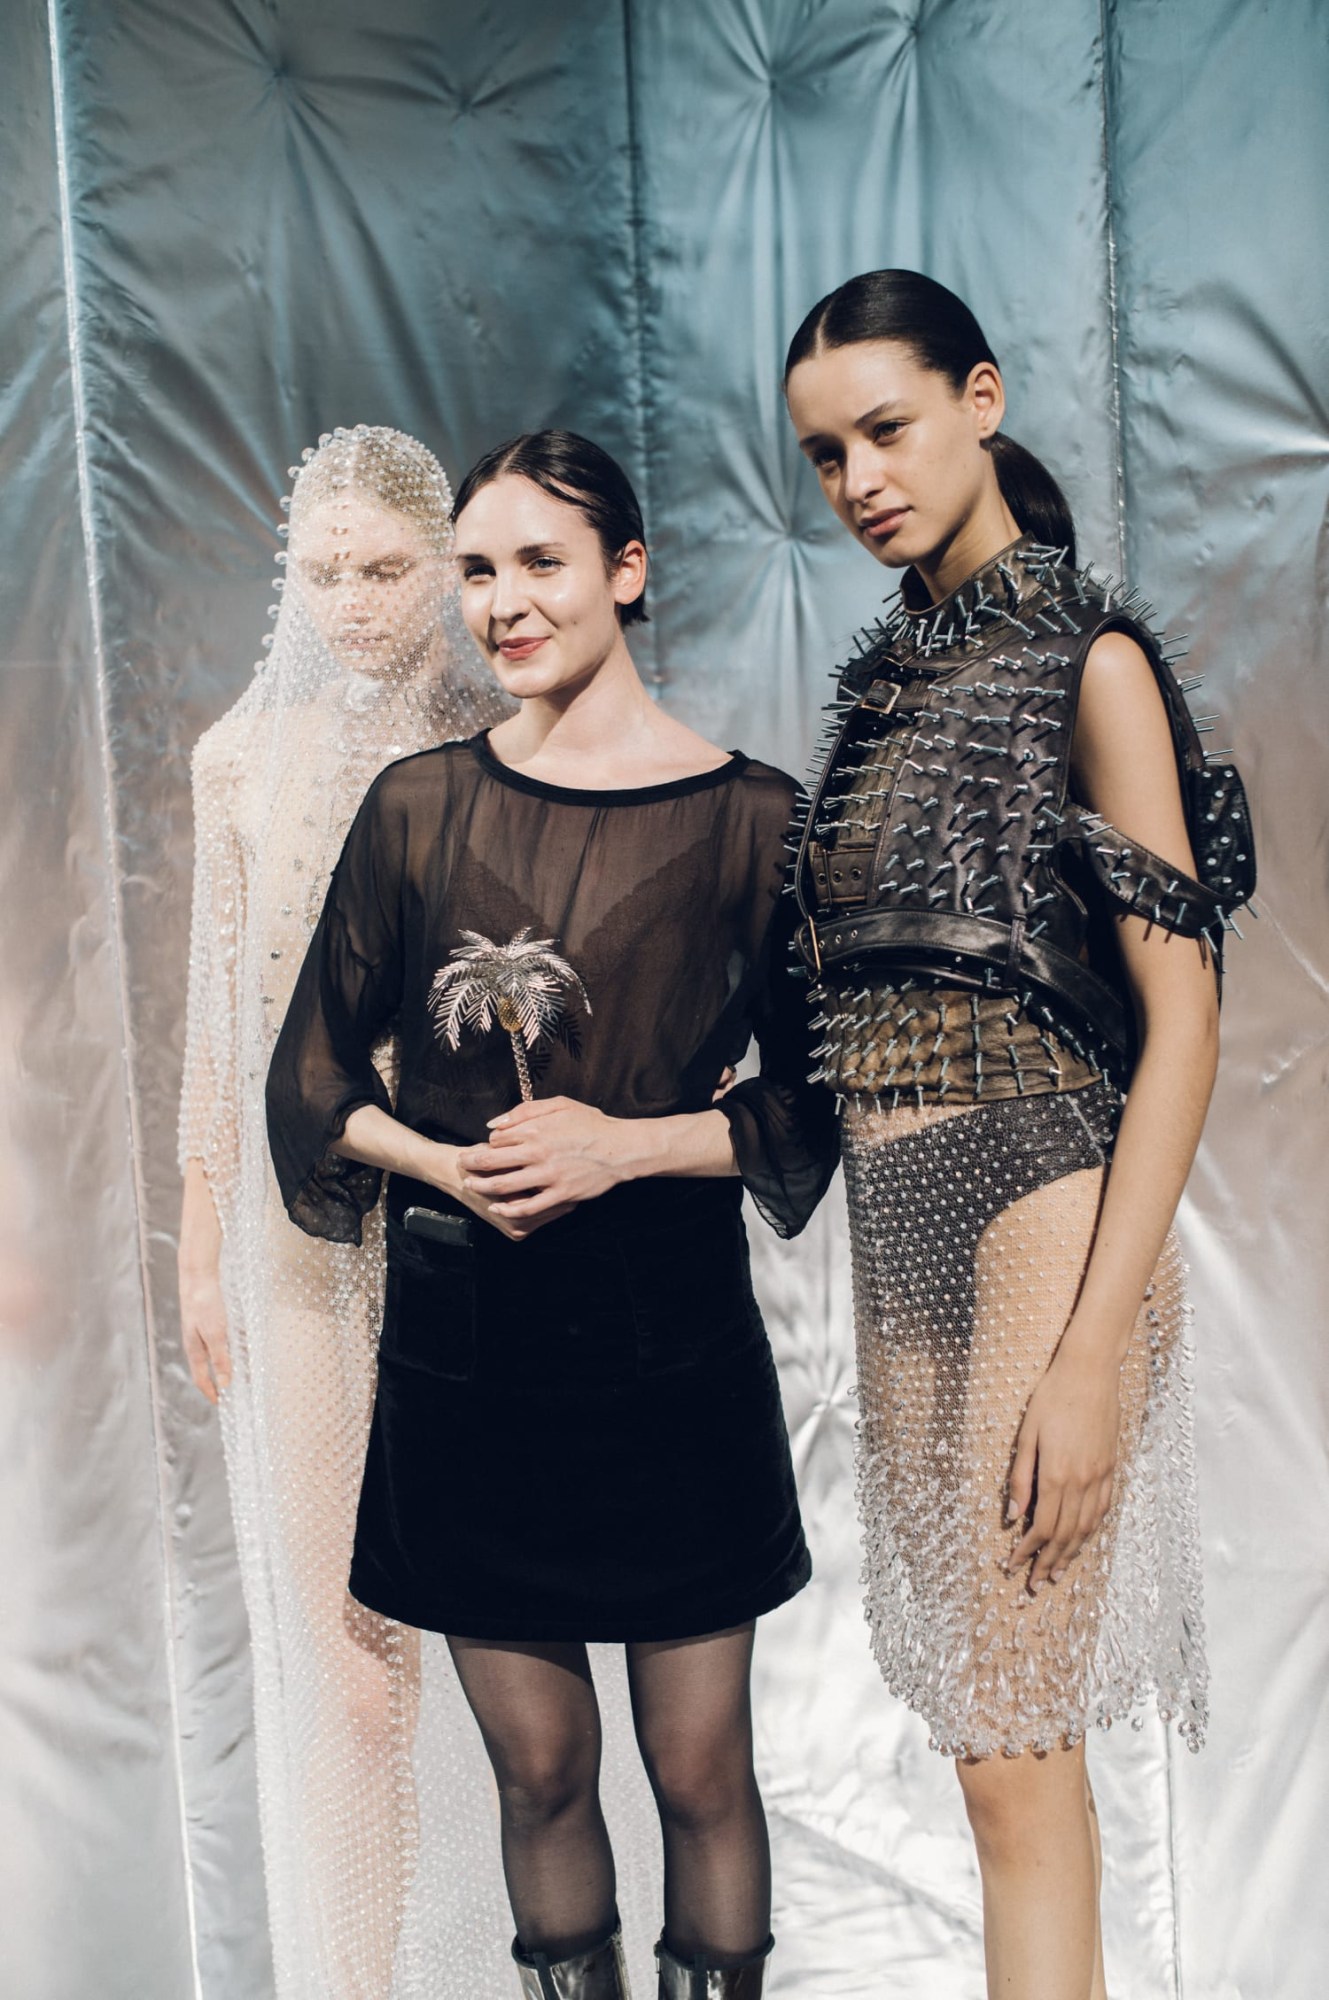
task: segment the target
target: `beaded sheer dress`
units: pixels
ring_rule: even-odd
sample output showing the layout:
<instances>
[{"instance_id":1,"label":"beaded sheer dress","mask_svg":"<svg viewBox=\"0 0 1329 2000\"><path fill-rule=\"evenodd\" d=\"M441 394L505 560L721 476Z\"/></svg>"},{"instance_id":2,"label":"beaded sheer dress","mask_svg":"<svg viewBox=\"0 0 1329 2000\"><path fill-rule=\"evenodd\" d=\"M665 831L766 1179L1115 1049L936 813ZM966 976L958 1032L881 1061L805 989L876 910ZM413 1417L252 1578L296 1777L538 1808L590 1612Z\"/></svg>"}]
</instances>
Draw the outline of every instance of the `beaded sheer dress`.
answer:
<instances>
[{"instance_id":1,"label":"beaded sheer dress","mask_svg":"<svg viewBox=\"0 0 1329 2000\"><path fill-rule=\"evenodd\" d=\"M281 2000L473 2000L510 1991L509 1918L496 1852L494 1789L482 1745L442 1645L356 1604L346 1587L373 1394L383 1302L384 1237L381 1209L368 1213L362 1245L314 1240L289 1222L271 1171L264 1128L263 1085L269 1059L345 833L370 782L390 760L496 721L509 706L476 658L457 609L446 478L430 453L404 434L364 426L325 437L297 472L271 649L244 695L200 740L193 761L196 853L180 1158L202 1160L222 1226L222 1275L234 1371L220 1413L252 1649L261 1824L277 1992ZM657 1839L641 1785L618 1800L629 1893L648 1899ZM384 1041L373 1058L389 1092L394 1086L395 1050ZM621 1739L631 1745L625 1696L609 1692Z\"/></svg>"},{"instance_id":2,"label":"beaded sheer dress","mask_svg":"<svg viewBox=\"0 0 1329 2000\"><path fill-rule=\"evenodd\" d=\"M1143 1303L1121 1375L1121 1433L1116 1494L1105 1523L1068 1565L1064 1581L1030 1598L1023 1573L1003 1568L1024 1527L1004 1526L1005 1492L1020 1421L1073 1310L1089 1259L1118 1110L1102 1086L977 1105L847 1102L841 1127L851 1214L860 1401L856 1479L864 1528L866 1608L876 1657L889 1686L928 1721L935 1748L966 1758L1055 1748L1130 1714L1150 1695L1195 1744L1203 1733L1205 1685L1192 1459L1184 1265L1171 1235Z\"/></svg>"}]
</instances>

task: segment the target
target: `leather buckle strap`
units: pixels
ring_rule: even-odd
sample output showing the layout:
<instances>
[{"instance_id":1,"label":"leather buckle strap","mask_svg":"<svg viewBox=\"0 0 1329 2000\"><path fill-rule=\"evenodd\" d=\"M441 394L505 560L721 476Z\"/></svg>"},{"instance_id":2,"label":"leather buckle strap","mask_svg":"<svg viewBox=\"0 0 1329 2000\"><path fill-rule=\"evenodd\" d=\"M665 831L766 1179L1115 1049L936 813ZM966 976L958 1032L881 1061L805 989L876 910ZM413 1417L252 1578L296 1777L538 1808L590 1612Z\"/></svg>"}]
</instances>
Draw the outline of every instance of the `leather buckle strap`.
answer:
<instances>
[{"instance_id":1,"label":"leather buckle strap","mask_svg":"<svg viewBox=\"0 0 1329 2000\"><path fill-rule=\"evenodd\" d=\"M859 699L859 706L877 715L890 715L899 710L906 712L926 708L933 693L939 683L939 676L928 677L916 675L906 680L879 679L872 682Z\"/></svg>"},{"instance_id":2,"label":"leather buckle strap","mask_svg":"<svg viewBox=\"0 0 1329 2000\"><path fill-rule=\"evenodd\" d=\"M818 971L877 957L895 971L919 973L961 985L981 985L979 974L990 968L998 976L1002 990L1017 991L1023 985L1031 985L1069 1005L1126 1062L1131 1047L1127 1012L1119 996L1088 966L1043 939L1031 940L1026 933L1015 948L1010 924L955 912L866 911L843 916L812 937L817 949Z\"/></svg>"},{"instance_id":3,"label":"leather buckle strap","mask_svg":"<svg viewBox=\"0 0 1329 2000\"><path fill-rule=\"evenodd\" d=\"M829 849L813 838L817 809L827 779L837 768L839 758L860 709L876 715L891 715L900 707L926 706L934 685L933 680L917 676L907 681L875 679L849 709L825 760L821 778L806 814L793 872L793 889L803 922L799 927L795 943L806 965L821 977L822 957L817 928L817 914L805 893L808 873L812 873L823 905L832 909L837 901L847 904L867 899L876 843L858 849L843 871L841 882L834 882L831 873L832 852L842 864L848 849ZM861 865L861 879L851 872Z\"/></svg>"},{"instance_id":4,"label":"leather buckle strap","mask_svg":"<svg viewBox=\"0 0 1329 2000\"><path fill-rule=\"evenodd\" d=\"M816 938L815 912L809 908L803 891L817 809L827 774L832 770L850 731L854 712L852 708L844 719L826 762L820 782L808 804L793 873L793 887L796 903L811 934L811 956L819 977L821 965L820 953ZM799 945L806 962L809 955Z\"/></svg>"},{"instance_id":5,"label":"leather buckle strap","mask_svg":"<svg viewBox=\"0 0 1329 2000\"><path fill-rule=\"evenodd\" d=\"M873 680L860 698L860 705L876 714L891 714L898 705L905 689L904 682L886 679Z\"/></svg>"},{"instance_id":6,"label":"leather buckle strap","mask_svg":"<svg viewBox=\"0 0 1329 2000\"><path fill-rule=\"evenodd\" d=\"M819 904L823 910L834 909L836 905L862 904L866 899L869 891L875 843L837 843L833 848L813 839L807 846L807 865Z\"/></svg>"}]
</instances>

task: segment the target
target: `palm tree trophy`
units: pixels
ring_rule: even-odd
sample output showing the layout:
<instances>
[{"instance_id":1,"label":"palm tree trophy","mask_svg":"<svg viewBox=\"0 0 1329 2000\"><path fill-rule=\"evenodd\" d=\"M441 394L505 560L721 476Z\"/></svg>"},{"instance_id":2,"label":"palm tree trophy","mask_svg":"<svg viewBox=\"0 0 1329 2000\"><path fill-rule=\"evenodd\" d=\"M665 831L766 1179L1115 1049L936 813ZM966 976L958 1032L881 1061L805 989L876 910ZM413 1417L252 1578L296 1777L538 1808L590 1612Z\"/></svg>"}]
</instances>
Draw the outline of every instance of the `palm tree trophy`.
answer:
<instances>
[{"instance_id":1,"label":"palm tree trophy","mask_svg":"<svg viewBox=\"0 0 1329 2000\"><path fill-rule=\"evenodd\" d=\"M534 1097L527 1054L543 1037L553 1035L563 1026L569 998L579 1001L588 1016L592 1011L584 985L572 967L553 950L554 939L531 939L529 925L503 945L471 930L461 930L462 943L434 976L428 1003L438 1032L453 1050L459 1048L462 1031L468 1027L483 1035L496 1024L509 1035L523 1101Z\"/></svg>"}]
</instances>

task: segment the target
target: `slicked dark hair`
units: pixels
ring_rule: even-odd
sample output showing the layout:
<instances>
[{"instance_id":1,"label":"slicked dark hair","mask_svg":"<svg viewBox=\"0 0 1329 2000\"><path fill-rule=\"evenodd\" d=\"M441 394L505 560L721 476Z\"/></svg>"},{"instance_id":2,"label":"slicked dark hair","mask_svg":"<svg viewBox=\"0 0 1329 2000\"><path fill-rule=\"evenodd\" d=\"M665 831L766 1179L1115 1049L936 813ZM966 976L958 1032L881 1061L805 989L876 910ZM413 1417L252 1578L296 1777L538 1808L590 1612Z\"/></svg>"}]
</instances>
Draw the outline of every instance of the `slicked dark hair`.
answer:
<instances>
[{"instance_id":1,"label":"slicked dark hair","mask_svg":"<svg viewBox=\"0 0 1329 2000\"><path fill-rule=\"evenodd\" d=\"M454 523L478 492L501 476L512 474L524 476L554 498L575 508L596 532L607 568L612 571L630 540L646 541L641 509L629 478L615 459L592 441L570 430L548 429L519 435L482 456L467 472L456 494L452 517ZM648 621L644 590L636 600L617 608L622 626Z\"/></svg>"},{"instance_id":2,"label":"slicked dark hair","mask_svg":"<svg viewBox=\"0 0 1329 2000\"><path fill-rule=\"evenodd\" d=\"M805 317L789 346L784 375L786 389L794 367L820 351L874 341L896 341L910 350L921 367L944 375L958 393L978 363L999 365L974 314L957 295L926 275L906 269L884 269L857 275L820 300ZM1057 481L1036 456L1002 432L988 442L1002 494L1021 531L1052 547L1065 549L1068 563L1076 560L1074 522L1068 502Z\"/></svg>"}]
</instances>

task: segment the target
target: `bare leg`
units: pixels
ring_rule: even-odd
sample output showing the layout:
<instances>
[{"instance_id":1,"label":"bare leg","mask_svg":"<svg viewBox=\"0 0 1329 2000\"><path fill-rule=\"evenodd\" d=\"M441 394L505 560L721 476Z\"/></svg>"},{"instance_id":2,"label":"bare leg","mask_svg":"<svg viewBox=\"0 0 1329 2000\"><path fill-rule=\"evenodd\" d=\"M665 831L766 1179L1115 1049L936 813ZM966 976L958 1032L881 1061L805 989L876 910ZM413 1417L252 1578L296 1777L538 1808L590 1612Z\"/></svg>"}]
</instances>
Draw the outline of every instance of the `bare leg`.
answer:
<instances>
[{"instance_id":1,"label":"bare leg","mask_svg":"<svg viewBox=\"0 0 1329 2000\"><path fill-rule=\"evenodd\" d=\"M450 1637L449 1642L461 1685L482 1732L499 1790L503 1863L519 1944L527 1952L544 1952L553 1960L573 1956L594 1946L614 1923L616 1887L613 1860L598 1794L601 1743L599 1711L584 1644L569 1642L502 1643Z\"/></svg>"},{"instance_id":2,"label":"bare leg","mask_svg":"<svg viewBox=\"0 0 1329 2000\"><path fill-rule=\"evenodd\" d=\"M285 1752L299 1837L300 1905L310 1925L295 1947L304 1978L317 1973L337 2000L387 2000L418 1849L417 1809L410 1760L420 1701L420 1634L361 1607L347 1591L360 1465L373 1388L372 1347L354 1341L354 1298L339 1290L320 1243L307 1252L299 1239L277 1245L286 1260L274 1272L261 1390L276 1517L268 1526L278 1539Z\"/></svg>"},{"instance_id":3,"label":"bare leg","mask_svg":"<svg viewBox=\"0 0 1329 2000\"><path fill-rule=\"evenodd\" d=\"M665 1857L665 1939L672 1952L686 1959L703 1952L709 1964L740 1963L764 1947L770 1934L770 1846L754 1770L749 1686L754 1629L750 1624L699 1639L629 1644L627 1658L637 1736L661 1816Z\"/></svg>"},{"instance_id":4,"label":"bare leg","mask_svg":"<svg viewBox=\"0 0 1329 2000\"><path fill-rule=\"evenodd\" d=\"M906 1679L943 1745L964 1755L958 1768L983 1874L989 1993L1007 2000L1106 2000L1098 1910L1102 1858L1082 1748L1060 1748L1103 1708L1120 1713L1133 1689L1147 1691L1152 1664L1125 1665L1105 1697L1100 1679L1102 1631L1121 1646L1121 1610L1114 1602L1114 1563L1123 1520L1139 1542L1158 1473L1139 1453L1147 1411L1168 1422L1168 1371L1184 1324L1175 1250L1166 1249L1122 1368L1118 1501L1058 1584L1031 1598L1025 1574L1006 1565L1018 1529L1005 1524L1006 1488L1020 1422L1075 1307L1098 1221L1105 1171L1088 1165L1066 1172L1055 1147L1041 1162L1055 1176L1022 1195L1039 1157L989 1152L996 1122L979 1112L900 1111L849 1122L846 1169L857 1214L883 1213L882 1232L856 1248L855 1280L861 1406L859 1486L878 1593L869 1600L878 1657L891 1680ZM1005 1193L974 1249L971 1296L963 1283L940 1284L916 1218L954 1214L954 1185L985 1191L980 1215ZM914 1149L908 1207L888 1157L892 1146L935 1125L946 1128L947 1150ZM1142 1622L1154 1615L1137 1587L1132 1602ZM968 1156L963 1120L975 1120Z\"/></svg>"},{"instance_id":5,"label":"bare leg","mask_svg":"<svg viewBox=\"0 0 1329 2000\"><path fill-rule=\"evenodd\" d=\"M983 1889L985 1954L989 2000L1094 2000L1095 1963L1099 1955L1095 1840L1082 1743L1070 1750L959 1762L957 1768L978 1853Z\"/></svg>"}]
</instances>

